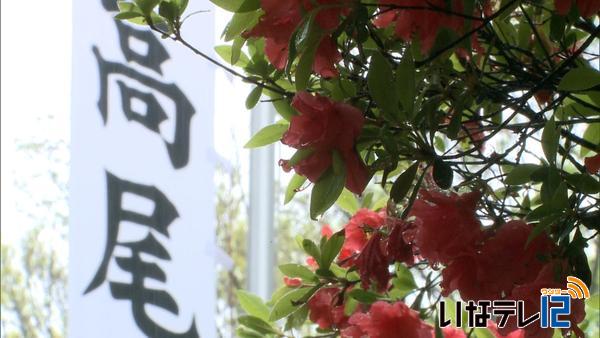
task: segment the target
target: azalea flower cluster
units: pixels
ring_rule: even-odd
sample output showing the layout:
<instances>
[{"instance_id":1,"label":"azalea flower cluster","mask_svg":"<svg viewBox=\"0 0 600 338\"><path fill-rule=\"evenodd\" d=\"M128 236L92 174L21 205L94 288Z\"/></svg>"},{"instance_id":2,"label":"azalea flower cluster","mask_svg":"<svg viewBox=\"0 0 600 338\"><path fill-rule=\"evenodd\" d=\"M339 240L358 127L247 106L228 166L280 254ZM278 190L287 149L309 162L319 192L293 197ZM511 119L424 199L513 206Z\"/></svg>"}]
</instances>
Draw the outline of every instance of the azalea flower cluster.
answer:
<instances>
[{"instance_id":1,"label":"azalea flower cluster","mask_svg":"<svg viewBox=\"0 0 600 338\"><path fill-rule=\"evenodd\" d=\"M348 292L356 288L385 295L393 288L391 266L398 263L412 267L419 262L441 272L441 296L447 297L456 291L463 300L524 300L528 315L539 311L539 288L560 288L573 269L567 260L561 258L560 249L546 233L533 234L533 225L517 219L491 227L484 227L476 211L483 194L478 191L462 194L441 191L432 182L433 189L421 189L405 218L384 209L377 211L361 209L353 215L344 227L344 242L336 261L341 268L357 272L361 279L342 286L330 280L306 301L309 319L323 330L336 330L343 337L359 338L364 337L378 338L397 337L400 331L403 337L435 337L434 329L402 301L378 301L368 304L359 304L349 313L346 306ZM292 158L279 160L284 171L293 170L313 183L318 183L330 169L337 156L344 164L345 188L356 194L361 194L374 174L366 164L356 146L368 120L361 108L346 102L338 102L316 91L300 90L294 94L291 104L297 114L289 117L289 128L280 139L282 143L298 151ZM311 71L323 80L341 76L337 65L343 58L337 43L340 26L355 14L356 3L349 0L297 0L287 1L261 0L262 14L257 25L245 32L245 37L261 37L265 39L265 55L275 69L288 71L298 50L289 50L306 32L307 23L313 21L317 25L319 38ZM373 26L379 29L390 29L398 40L418 45L422 55L431 53L441 32L448 31L458 36L481 28L500 5L495 1L482 1L467 12L463 0L381 0L370 19ZM512 316L505 327L497 327L494 322L489 322L489 330L497 337L520 337L550 338L554 330L532 325L524 329L517 328L516 319ZM586 19L600 10L598 1L555 0L557 14L565 16L574 10ZM469 140L482 153L487 136L480 121L462 121L457 137ZM573 333L580 338L584 335L577 326L585 316L582 301L574 301L570 318ZM585 168L592 174L598 171L599 154L585 159ZM535 95L540 104L548 105L554 97L548 90L538 90ZM290 288L305 288L303 279L284 276L284 283ZM443 328L444 337L467 337L462 329ZM471 34L470 40L473 51L484 53L477 34ZM463 46L455 51L458 57L468 61L469 57ZM311 256L306 262L316 272L319 268L317 261ZM330 227L323 227L323 236L328 239L334 234ZM456 112L450 110L444 122L450 125Z\"/></svg>"},{"instance_id":2,"label":"azalea flower cluster","mask_svg":"<svg viewBox=\"0 0 600 338\"><path fill-rule=\"evenodd\" d=\"M312 69L314 73L326 78L336 77L339 73L334 65L342 59L335 40L336 30L343 21L352 11L354 4L352 0L288 0L284 1L276 0L261 0L261 7L264 12L257 25L245 32L244 37L265 37L265 54L273 66L282 71L289 62L289 46L294 37L294 33L310 18L314 19L321 31L321 35L316 52ZM458 34L464 34L468 26L465 18L463 0L451 0L451 8L447 8L446 0L423 1L419 0L382 0L379 11L372 21L374 25L381 28L393 26L397 37L406 41L410 41L415 37L420 44L422 53L428 53L434 45L437 34L444 28ZM479 9L473 9L473 18L479 26L483 20ZM493 2L486 0L484 6L485 10L483 14L490 16ZM474 34L472 41L477 49L477 39Z\"/></svg>"},{"instance_id":3,"label":"azalea flower cluster","mask_svg":"<svg viewBox=\"0 0 600 338\"><path fill-rule=\"evenodd\" d=\"M301 91L294 96L292 105L299 114L292 117L288 131L283 136L281 142L286 145L299 150L307 151L306 155L294 163L288 160L280 160L280 164L285 171L293 169L298 174L315 183L332 164L333 152L337 151L344 161L346 174L346 188L354 193L359 194L363 192L370 178L368 170L357 151L355 146L365 122L363 114L355 107L347 103L337 102L318 94L313 95L305 91ZM479 125L475 122L468 122L463 125L468 138L482 149L485 133L478 131ZM600 170L600 155L585 158L585 165L589 173L594 174Z\"/></svg>"},{"instance_id":4,"label":"azalea flower cluster","mask_svg":"<svg viewBox=\"0 0 600 338\"><path fill-rule=\"evenodd\" d=\"M384 294L392 288L389 265L399 262L411 266L418 262L427 261L432 268L441 268L442 296L449 296L452 291L458 291L464 300L524 300L527 317L539 311L539 293L541 288L561 288L571 268L567 262L557 258L557 246L543 233L530 240L533 227L521 220L514 220L495 228L484 228L476 215L477 205L481 195L478 191L460 195L432 190L422 190L406 221L387 214L385 210L377 212L361 208L344 227L345 240L338 258L340 266L356 270L360 273L361 287L366 290L372 289ZM403 302L389 303L378 301L369 307L361 306L350 316L344 315L344 289L338 286L330 286L320 289L309 301L310 319L322 329L336 328L341 331L343 337L394 337L397 332L404 332L403 337L431 337L432 328L421 320L416 312L410 309ZM542 338L552 338L553 329L545 329L532 325L523 330L517 329L516 317L511 317L506 326L492 330L500 337L509 335ZM573 330L578 337L584 336L576 324L582 321L585 315L582 301L574 300L572 313L569 317ZM462 336L459 330L449 328L444 332L449 337ZM286 284L291 287L300 286L302 281L286 279ZM330 237L334 232L326 225L322 230L324 237ZM315 260L309 258L308 263L316 269Z\"/></svg>"},{"instance_id":5,"label":"azalea flower cluster","mask_svg":"<svg viewBox=\"0 0 600 338\"><path fill-rule=\"evenodd\" d=\"M447 7L447 0L441 0L425 1L415 0L395 0L391 1L382 1L381 14L375 19L374 24L378 27L386 27L393 25L396 36L406 41L411 41L414 36L416 36L421 46L421 52L428 53L434 45L437 36L440 30L445 29L453 32L457 34L464 34L467 28L464 4L462 0L456 0L450 1L451 7ZM480 25L483 19L481 14L474 8L472 18L476 19L475 26L471 25L471 29ZM487 16L491 15L492 1L486 1L483 6L485 10L484 13ZM476 49L478 48L478 43L475 35L473 35L472 40Z\"/></svg>"},{"instance_id":6,"label":"azalea flower cluster","mask_svg":"<svg viewBox=\"0 0 600 338\"><path fill-rule=\"evenodd\" d=\"M362 193L368 182L368 171L355 148L355 144L364 124L363 114L356 108L346 103L334 102L328 98L318 95L312 95L304 91L296 94L291 105L300 113L291 118L289 130L283 136L282 143L296 149L302 149L309 152L304 158L293 164L286 160L279 161L286 172L293 168L297 174L304 176L315 183L332 164L332 158L334 150L340 154L345 164L346 176L346 187L351 191L358 194Z\"/></svg>"},{"instance_id":7,"label":"azalea flower cluster","mask_svg":"<svg viewBox=\"0 0 600 338\"><path fill-rule=\"evenodd\" d=\"M460 297L464 300L524 300L528 314L539 310L539 288L562 288L567 275L579 276L587 284L592 279L585 247L598 234L600 151L598 144L598 123L600 74L592 64L598 39L599 0L368 0L213 0L214 4L234 13L222 36L232 43L215 49L228 64L242 68L245 75L192 48L195 52L254 86L245 103L249 110L261 101L272 103L282 119L258 131L246 145L250 148L278 142L296 151L278 162L285 172L295 171L286 191L286 203L303 190L310 193L309 214L315 221L336 203L352 216L339 233L326 226L319 244L303 238L300 245L309 256L308 267L296 264L280 265L285 285L265 306L248 306L248 299L240 303L248 316L240 318L240 337L287 336L285 332L301 328L306 318L332 336L381 338L394 337L440 337L432 325L434 305L423 307L420 300L408 307L406 294L397 287L404 272L425 271L433 278L419 288L413 279L407 288L435 303L437 297ZM164 0L121 3L119 18L146 22L163 36L190 46L181 32L187 1ZM489 331L497 337L524 338L550 338L552 330L533 326L518 330L513 317L502 329L490 320ZM584 336L578 326L585 316L582 301L573 301L570 319L574 336ZM443 328L444 337L466 337L463 329ZM370 181L381 185L381 189L367 189ZM283 330L277 323L286 317Z\"/></svg>"},{"instance_id":8,"label":"azalea flower cluster","mask_svg":"<svg viewBox=\"0 0 600 338\"><path fill-rule=\"evenodd\" d=\"M260 4L264 13L255 26L244 33L244 38L257 37L265 38L265 53L269 61L276 69L283 70L289 62L289 53L290 41L296 38L295 34L307 20L315 20L320 30L320 34L312 69L314 73L324 78L336 77L339 73L335 65L343 58L336 43L337 30L341 23L351 14L355 4L352 0L285 0L261 0ZM446 30L460 35L479 28L493 13L493 8L497 2L493 0L485 0L480 7L474 7L471 13L465 13L465 2L461 0L432 0L428 1L416 0L381 0L379 11L373 17L373 24L380 28L393 27L396 36L406 42L417 41L423 54L430 53L440 32ZM574 8L582 17L587 18L600 13L600 2L593 0L555 0L556 11L561 15L567 15ZM477 52L482 52L476 33L471 36L471 45ZM467 56L466 50L461 49L459 55Z\"/></svg>"},{"instance_id":9,"label":"azalea flower cluster","mask_svg":"<svg viewBox=\"0 0 600 338\"><path fill-rule=\"evenodd\" d=\"M246 33L245 37L265 37L265 53L271 63L278 69L283 69L288 62L289 46L292 35L305 18L303 14L314 10L317 3L319 7L314 20L323 31L323 35L318 44L315 60L312 67L314 72L324 77L335 77L338 73L334 65L341 60L341 55L338 50L335 42L331 35L332 31L339 25L341 16L349 12L349 0L320 0L316 1L300 0L261 0L261 7L265 13L260 19L259 23Z\"/></svg>"}]
</instances>

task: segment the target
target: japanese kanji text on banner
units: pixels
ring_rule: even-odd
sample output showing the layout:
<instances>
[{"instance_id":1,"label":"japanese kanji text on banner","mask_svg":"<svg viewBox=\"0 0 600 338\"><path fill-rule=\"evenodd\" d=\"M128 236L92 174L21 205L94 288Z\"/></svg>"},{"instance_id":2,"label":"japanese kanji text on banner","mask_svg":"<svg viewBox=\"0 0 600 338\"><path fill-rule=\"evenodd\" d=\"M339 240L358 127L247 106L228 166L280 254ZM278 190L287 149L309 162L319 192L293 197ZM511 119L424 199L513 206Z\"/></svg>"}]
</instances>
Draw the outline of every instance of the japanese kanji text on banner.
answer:
<instances>
[{"instance_id":1,"label":"japanese kanji text on banner","mask_svg":"<svg viewBox=\"0 0 600 338\"><path fill-rule=\"evenodd\" d=\"M114 20L116 0L74 1L73 79L71 203L69 293L70 300L69 331L70 338L136 338L215 337L215 287L213 178L212 157L213 69L186 49L151 32L148 28ZM190 11L206 11L186 23L186 29L194 32L194 44L206 50L213 49L213 8L208 0L192 2Z\"/></svg>"}]
</instances>

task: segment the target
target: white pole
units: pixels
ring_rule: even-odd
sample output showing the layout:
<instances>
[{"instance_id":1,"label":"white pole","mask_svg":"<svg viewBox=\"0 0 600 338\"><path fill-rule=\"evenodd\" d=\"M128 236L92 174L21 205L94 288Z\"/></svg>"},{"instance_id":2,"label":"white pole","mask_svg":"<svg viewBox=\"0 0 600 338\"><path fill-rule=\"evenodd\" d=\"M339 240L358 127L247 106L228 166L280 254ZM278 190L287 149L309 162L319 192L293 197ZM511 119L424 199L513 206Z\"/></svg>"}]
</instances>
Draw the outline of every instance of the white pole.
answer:
<instances>
[{"instance_id":1,"label":"white pole","mask_svg":"<svg viewBox=\"0 0 600 338\"><path fill-rule=\"evenodd\" d=\"M250 183L248 251L247 257L248 261L248 290L266 300L269 299L274 287L274 266L275 262L274 251L275 240L274 229L274 184L275 180L274 165L274 146L268 146L251 150L250 159ZM251 131L253 135L262 128L274 122L274 107L269 103L260 103L252 110L251 123Z\"/></svg>"}]
</instances>

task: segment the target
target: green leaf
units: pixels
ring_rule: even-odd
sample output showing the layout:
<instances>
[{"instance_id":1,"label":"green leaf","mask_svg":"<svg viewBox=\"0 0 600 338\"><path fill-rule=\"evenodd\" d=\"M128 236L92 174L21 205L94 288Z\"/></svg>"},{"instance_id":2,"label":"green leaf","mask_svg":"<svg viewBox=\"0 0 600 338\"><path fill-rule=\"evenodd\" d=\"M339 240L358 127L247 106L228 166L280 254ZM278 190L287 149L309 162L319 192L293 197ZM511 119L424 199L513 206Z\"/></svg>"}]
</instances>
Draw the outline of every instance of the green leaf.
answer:
<instances>
[{"instance_id":1,"label":"green leaf","mask_svg":"<svg viewBox=\"0 0 600 338\"><path fill-rule=\"evenodd\" d=\"M409 269L404 265L400 263L395 264L396 274L396 282L394 286L403 290L410 291L414 290L417 286L413 276Z\"/></svg>"},{"instance_id":2,"label":"green leaf","mask_svg":"<svg viewBox=\"0 0 600 338\"><path fill-rule=\"evenodd\" d=\"M531 175L536 171L542 167L538 165L532 164L520 164L512 169L508 174L504 182L505 184L510 185L519 185L524 184L531 181Z\"/></svg>"},{"instance_id":3,"label":"green leaf","mask_svg":"<svg viewBox=\"0 0 600 338\"><path fill-rule=\"evenodd\" d=\"M285 98L281 98L272 102L276 110L281 117L289 121L290 121L293 116L297 115L296 111L292 108L289 102Z\"/></svg>"},{"instance_id":4,"label":"green leaf","mask_svg":"<svg viewBox=\"0 0 600 338\"><path fill-rule=\"evenodd\" d=\"M310 204L310 215L312 219L315 219L329 209L336 201L342 192L345 184L346 178L345 168L341 156L334 151L333 160L333 166L324 173L315 184L312 190ZM337 164L341 161L341 165Z\"/></svg>"},{"instance_id":5,"label":"green leaf","mask_svg":"<svg viewBox=\"0 0 600 338\"><path fill-rule=\"evenodd\" d=\"M284 285L279 288L272 293L271 298L267 303L268 306L271 307L282 297L292 290L295 290L296 288L289 287Z\"/></svg>"},{"instance_id":6,"label":"green leaf","mask_svg":"<svg viewBox=\"0 0 600 338\"><path fill-rule=\"evenodd\" d=\"M571 70L566 74L564 75L559 84L558 89L564 91L569 91L569 92L586 90L594 87L600 85L600 72L591 68L579 67Z\"/></svg>"},{"instance_id":7,"label":"green leaf","mask_svg":"<svg viewBox=\"0 0 600 338\"><path fill-rule=\"evenodd\" d=\"M284 203L285 204L289 203L293 198L296 193L302 186L306 181L307 179L304 177L297 174L294 174L294 175L291 179L286 189Z\"/></svg>"},{"instance_id":8,"label":"green leaf","mask_svg":"<svg viewBox=\"0 0 600 338\"><path fill-rule=\"evenodd\" d=\"M307 31L307 35L305 39L301 39L298 43L302 47L302 52L295 71L295 87L297 91L301 91L307 88L308 86L314 62L317 49L321 40L322 34L321 30L312 15L306 22L305 28ZM292 62L293 60L288 61Z\"/></svg>"},{"instance_id":9,"label":"green leaf","mask_svg":"<svg viewBox=\"0 0 600 338\"><path fill-rule=\"evenodd\" d=\"M262 319L268 321L270 309L263 303L263 301L261 298L253 294L243 290L237 290L236 292L237 298L243 310L248 314Z\"/></svg>"},{"instance_id":10,"label":"green leaf","mask_svg":"<svg viewBox=\"0 0 600 338\"><path fill-rule=\"evenodd\" d=\"M572 175L567 175L566 180L576 188L583 193L588 194L594 194L600 192L600 182L599 182L591 176L586 174L570 174Z\"/></svg>"},{"instance_id":11,"label":"green leaf","mask_svg":"<svg viewBox=\"0 0 600 338\"><path fill-rule=\"evenodd\" d=\"M343 79L339 77L326 81L323 81L324 86L330 90L332 99L336 101L342 101L349 98L356 96L357 90L357 84L352 81L347 79Z\"/></svg>"},{"instance_id":12,"label":"green leaf","mask_svg":"<svg viewBox=\"0 0 600 338\"><path fill-rule=\"evenodd\" d=\"M379 210L386 207L389 200L390 199L386 196L383 196L380 198L372 204L372 208L371 206L370 209L375 210Z\"/></svg>"},{"instance_id":13,"label":"green leaf","mask_svg":"<svg viewBox=\"0 0 600 338\"><path fill-rule=\"evenodd\" d=\"M122 12L118 13L115 17L115 19L121 20L125 20L142 17L144 16L141 13L132 11L125 11L127 12Z\"/></svg>"},{"instance_id":14,"label":"green leaf","mask_svg":"<svg viewBox=\"0 0 600 338\"><path fill-rule=\"evenodd\" d=\"M276 321L285 317L291 314L295 311L300 307L299 301L303 300L310 292L314 293L315 292L314 288L298 288L290 291L284 295L274 304L273 308L270 313L269 317L269 321Z\"/></svg>"},{"instance_id":15,"label":"green leaf","mask_svg":"<svg viewBox=\"0 0 600 338\"><path fill-rule=\"evenodd\" d=\"M242 5L238 8L236 12L242 12L253 11L261 8L260 4L260 0L244 0Z\"/></svg>"},{"instance_id":16,"label":"green leaf","mask_svg":"<svg viewBox=\"0 0 600 338\"><path fill-rule=\"evenodd\" d=\"M137 5L137 4L132 2L118 1L117 3L120 13L128 13L132 12L135 13L139 13L139 15L135 16L132 14L127 14L119 15L119 14L114 18L122 20L126 20L134 24L141 25L147 25L146 18L145 20L146 15L142 11ZM154 22L158 22L163 19L161 18L153 12L149 15L154 19L158 19Z\"/></svg>"},{"instance_id":17,"label":"green leaf","mask_svg":"<svg viewBox=\"0 0 600 338\"><path fill-rule=\"evenodd\" d=\"M172 0L172 2L176 3L178 7L179 11L179 15L183 14L184 12L187 8L189 1L190 0Z\"/></svg>"},{"instance_id":18,"label":"green leaf","mask_svg":"<svg viewBox=\"0 0 600 338\"><path fill-rule=\"evenodd\" d=\"M552 201L552 207L556 209L557 210L564 210L569 208L570 206L568 196L568 190L567 185L565 182L561 182L555 192Z\"/></svg>"},{"instance_id":19,"label":"green leaf","mask_svg":"<svg viewBox=\"0 0 600 338\"><path fill-rule=\"evenodd\" d=\"M265 127L260 130L245 144L244 148L254 148L263 146L279 141L282 137L289 127L287 124L280 123L276 123Z\"/></svg>"},{"instance_id":20,"label":"green leaf","mask_svg":"<svg viewBox=\"0 0 600 338\"><path fill-rule=\"evenodd\" d=\"M137 2L135 3L123 1L118 1L117 4L120 12L137 12L141 14L141 16L124 19L134 24L141 25L148 25L148 21L150 21L156 25L158 25L165 22L165 19L157 14L155 11L151 10L147 13L146 13L138 6ZM155 5L151 8L153 9L157 6Z\"/></svg>"},{"instance_id":21,"label":"green leaf","mask_svg":"<svg viewBox=\"0 0 600 338\"><path fill-rule=\"evenodd\" d=\"M162 0L135 0L136 5L137 5L145 16L149 16L150 14L154 9L161 1Z\"/></svg>"},{"instance_id":22,"label":"green leaf","mask_svg":"<svg viewBox=\"0 0 600 338\"><path fill-rule=\"evenodd\" d=\"M163 17L171 24L175 24L175 20L179 17L179 8L177 4L173 2L167 1L162 1L159 6L159 15Z\"/></svg>"},{"instance_id":23,"label":"green leaf","mask_svg":"<svg viewBox=\"0 0 600 338\"><path fill-rule=\"evenodd\" d=\"M348 270L339 266L338 264L332 263L330 267L330 271L338 278L347 278L348 276Z\"/></svg>"},{"instance_id":24,"label":"green leaf","mask_svg":"<svg viewBox=\"0 0 600 338\"><path fill-rule=\"evenodd\" d=\"M297 51L301 52L311 44L313 43L317 36L315 33L318 32L319 27L314 24L315 17L314 12L307 15L309 16L304 17L300 25L298 25L290 42L292 47ZM293 55L291 60L293 62Z\"/></svg>"},{"instance_id":25,"label":"green leaf","mask_svg":"<svg viewBox=\"0 0 600 338\"><path fill-rule=\"evenodd\" d=\"M348 294L348 297L350 297L362 303L367 304L371 304L378 300L378 295L372 292L367 291L359 288L354 288L356 289L352 289Z\"/></svg>"},{"instance_id":26,"label":"green leaf","mask_svg":"<svg viewBox=\"0 0 600 338\"><path fill-rule=\"evenodd\" d=\"M321 254L320 250L316 244L312 241L308 239L304 239L302 242L302 246L305 252L310 256L312 256L320 265L321 258Z\"/></svg>"},{"instance_id":27,"label":"green leaf","mask_svg":"<svg viewBox=\"0 0 600 338\"><path fill-rule=\"evenodd\" d=\"M543 150L547 160L552 164L554 164L556 160L556 155L558 150L559 140L560 134L557 128L553 117L551 119L547 121L542 133L542 137L541 141Z\"/></svg>"},{"instance_id":28,"label":"green leaf","mask_svg":"<svg viewBox=\"0 0 600 338\"><path fill-rule=\"evenodd\" d=\"M289 277L296 278L300 278L306 281L315 281L316 276L311 270L302 265L297 264L293 264L284 264L279 266L279 270L285 275Z\"/></svg>"},{"instance_id":29,"label":"green leaf","mask_svg":"<svg viewBox=\"0 0 600 338\"><path fill-rule=\"evenodd\" d=\"M475 328L474 331L476 337L479 338L495 338L495 336L486 328Z\"/></svg>"},{"instance_id":30,"label":"green leaf","mask_svg":"<svg viewBox=\"0 0 600 338\"><path fill-rule=\"evenodd\" d=\"M448 137L451 139L456 139L461 129L462 124L462 120L463 110L462 104L457 102L456 106L454 108L454 112L448 126Z\"/></svg>"},{"instance_id":31,"label":"green leaf","mask_svg":"<svg viewBox=\"0 0 600 338\"><path fill-rule=\"evenodd\" d=\"M331 264L335 258L339 253L344 243L345 237L344 232L340 231L332 235L327 241L323 247L321 254L321 260L319 268L325 270L329 269Z\"/></svg>"},{"instance_id":32,"label":"green leaf","mask_svg":"<svg viewBox=\"0 0 600 338\"><path fill-rule=\"evenodd\" d=\"M231 12L246 12L256 10L260 8L260 0L209 0L213 3L221 8Z\"/></svg>"},{"instance_id":33,"label":"green leaf","mask_svg":"<svg viewBox=\"0 0 600 338\"><path fill-rule=\"evenodd\" d=\"M396 84L398 92L399 100L409 120L414 114L414 104L416 93L416 72L412 52L407 49L396 71Z\"/></svg>"},{"instance_id":34,"label":"green leaf","mask_svg":"<svg viewBox=\"0 0 600 338\"><path fill-rule=\"evenodd\" d=\"M546 230L548 228L554 224L561 216L560 214L553 214L546 217L542 218L539 222L533 229L529 235L525 246L527 247L532 240L533 240Z\"/></svg>"},{"instance_id":35,"label":"green leaf","mask_svg":"<svg viewBox=\"0 0 600 338\"><path fill-rule=\"evenodd\" d=\"M223 33L223 37L224 41L230 41L240 36L242 32L252 27L257 23L261 13L260 11L252 11L254 12L239 13L235 13L227 25Z\"/></svg>"},{"instance_id":36,"label":"green leaf","mask_svg":"<svg viewBox=\"0 0 600 338\"><path fill-rule=\"evenodd\" d=\"M235 60L235 63L231 63L234 61L233 52L232 46L228 45L221 45L214 48L217 54L225 61L233 65L237 66L244 67L248 64L249 60L247 56L243 53L240 54L238 60Z\"/></svg>"},{"instance_id":37,"label":"green leaf","mask_svg":"<svg viewBox=\"0 0 600 338\"><path fill-rule=\"evenodd\" d=\"M246 109L250 110L250 109L254 108L260 99L262 92L263 88L259 86L256 86L249 94L245 102Z\"/></svg>"},{"instance_id":38,"label":"green leaf","mask_svg":"<svg viewBox=\"0 0 600 338\"><path fill-rule=\"evenodd\" d=\"M434 320L435 324L434 333L434 337L437 338L445 338L443 333L439 325L439 316L440 315L436 314Z\"/></svg>"},{"instance_id":39,"label":"green leaf","mask_svg":"<svg viewBox=\"0 0 600 338\"><path fill-rule=\"evenodd\" d=\"M531 211L526 217L528 221L532 221L539 220L544 217L545 217L554 213L556 211L549 205L545 204Z\"/></svg>"},{"instance_id":40,"label":"green leaf","mask_svg":"<svg viewBox=\"0 0 600 338\"><path fill-rule=\"evenodd\" d=\"M570 260L573 264L574 268L574 275L579 278L587 285L592 285L592 273L588 262L589 262L588 258L585 252L585 248L587 244L581 236L580 232L578 231L572 243L571 244L577 243L578 239L584 244L572 247L573 251L569 254Z\"/></svg>"},{"instance_id":41,"label":"green leaf","mask_svg":"<svg viewBox=\"0 0 600 338\"><path fill-rule=\"evenodd\" d=\"M590 123L583 135L583 138L588 141L592 144L600 144L600 123ZM582 146L580 152L580 156L585 157L590 151L591 150L587 148Z\"/></svg>"},{"instance_id":42,"label":"green leaf","mask_svg":"<svg viewBox=\"0 0 600 338\"><path fill-rule=\"evenodd\" d=\"M562 105L557 107L555 115L558 119L565 120L575 117L589 117L600 116L600 104L590 103L592 97L588 94L584 95L571 94L580 102L576 102L567 97L564 101Z\"/></svg>"},{"instance_id":43,"label":"green leaf","mask_svg":"<svg viewBox=\"0 0 600 338\"><path fill-rule=\"evenodd\" d=\"M418 166L418 162L416 162L403 172L396 180L392 186L390 193L390 197L398 204L408 193L411 187L417 172Z\"/></svg>"},{"instance_id":44,"label":"green leaf","mask_svg":"<svg viewBox=\"0 0 600 338\"><path fill-rule=\"evenodd\" d=\"M285 326L285 331L289 331L293 329L294 328L300 328L305 322L308 316L308 307L306 304L302 306L299 309L294 312L287 318Z\"/></svg>"},{"instance_id":45,"label":"green leaf","mask_svg":"<svg viewBox=\"0 0 600 338\"><path fill-rule=\"evenodd\" d=\"M239 326L236 330L236 337L243 338L264 338L264 335L248 328L243 326Z\"/></svg>"},{"instance_id":46,"label":"green leaf","mask_svg":"<svg viewBox=\"0 0 600 338\"><path fill-rule=\"evenodd\" d=\"M557 14L553 14L551 18L550 25L550 38L555 41L558 42L563 38L565 31L565 27L567 22L565 17Z\"/></svg>"},{"instance_id":47,"label":"green leaf","mask_svg":"<svg viewBox=\"0 0 600 338\"><path fill-rule=\"evenodd\" d=\"M598 311L600 310L600 294L597 293L592 295L591 296L587 301L587 304L589 307Z\"/></svg>"},{"instance_id":48,"label":"green leaf","mask_svg":"<svg viewBox=\"0 0 600 338\"><path fill-rule=\"evenodd\" d=\"M351 215L355 214L359 209L360 205L357 199L353 193L348 190L344 188L341 194L335 203L343 210Z\"/></svg>"},{"instance_id":49,"label":"green leaf","mask_svg":"<svg viewBox=\"0 0 600 338\"><path fill-rule=\"evenodd\" d=\"M531 37L533 33L532 29L527 20L522 20L518 26L518 46L523 49L528 49L530 44L531 44Z\"/></svg>"},{"instance_id":50,"label":"green leaf","mask_svg":"<svg viewBox=\"0 0 600 338\"><path fill-rule=\"evenodd\" d=\"M355 311L359 303L356 299L349 297L351 298L347 298L344 304L344 315L348 316L348 317L352 315Z\"/></svg>"},{"instance_id":51,"label":"green leaf","mask_svg":"<svg viewBox=\"0 0 600 338\"><path fill-rule=\"evenodd\" d=\"M364 208L375 210L377 210L377 208L375 208L372 206L374 194L373 192L370 192L363 196L361 203L361 207ZM386 200L385 204L387 204L387 200L388 200L387 196L383 198Z\"/></svg>"},{"instance_id":52,"label":"green leaf","mask_svg":"<svg viewBox=\"0 0 600 338\"><path fill-rule=\"evenodd\" d=\"M530 176L531 181L536 182L542 182L546 180L550 176L550 172L555 170L551 169L553 168L542 166L532 172Z\"/></svg>"},{"instance_id":53,"label":"green leaf","mask_svg":"<svg viewBox=\"0 0 600 338\"><path fill-rule=\"evenodd\" d=\"M371 96L386 118L392 121L398 121L399 119L398 99L393 69L386 59L382 54L376 52L372 55L367 78L368 88Z\"/></svg>"},{"instance_id":54,"label":"green leaf","mask_svg":"<svg viewBox=\"0 0 600 338\"><path fill-rule=\"evenodd\" d=\"M118 1L117 4L118 8L120 12L136 12L140 14L144 14L143 13L136 3L132 2L122 1Z\"/></svg>"},{"instance_id":55,"label":"green leaf","mask_svg":"<svg viewBox=\"0 0 600 338\"><path fill-rule=\"evenodd\" d=\"M274 328L271 324L260 318L253 316L241 316L237 319L239 323L259 333L266 334L280 334L280 332Z\"/></svg>"},{"instance_id":56,"label":"green leaf","mask_svg":"<svg viewBox=\"0 0 600 338\"><path fill-rule=\"evenodd\" d=\"M494 20L494 29L496 30L497 34L501 41L508 44L515 45L518 43L518 35L516 30L512 23L502 20Z\"/></svg>"},{"instance_id":57,"label":"green leaf","mask_svg":"<svg viewBox=\"0 0 600 338\"><path fill-rule=\"evenodd\" d=\"M324 33L319 24L315 24L315 17L317 13L311 10L303 19L293 32L289 40L288 47L288 60L284 70L285 74L290 75L292 67L298 55L302 55L296 68L296 87L298 91L306 88L309 79L312 72L312 66L314 62L315 55Z\"/></svg>"},{"instance_id":58,"label":"green leaf","mask_svg":"<svg viewBox=\"0 0 600 338\"><path fill-rule=\"evenodd\" d=\"M242 48L245 43L245 40L240 36L234 39L232 44L231 47L231 57L230 64L235 65L236 65L242 56L242 55L246 56L242 53Z\"/></svg>"},{"instance_id":59,"label":"green leaf","mask_svg":"<svg viewBox=\"0 0 600 338\"><path fill-rule=\"evenodd\" d=\"M307 158L314 153L314 150L307 148L303 148L305 149L300 149L295 152L288 162L289 166L293 166L297 164L303 160Z\"/></svg>"},{"instance_id":60,"label":"green leaf","mask_svg":"<svg viewBox=\"0 0 600 338\"><path fill-rule=\"evenodd\" d=\"M544 204L551 204L555 192L559 185L562 181L559 169L552 167L548 167L548 174L544 179L541 187L540 194L542 200Z\"/></svg>"},{"instance_id":61,"label":"green leaf","mask_svg":"<svg viewBox=\"0 0 600 338\"><path fill-rule=\"evenodd\" d=\"M433 177L435 182L440 188L444 189L448 189L452 186L453 178L453 171L451 167L445 162L441 158L436 158L434 162L433 173Z\"/></svg>"}]
</instances>

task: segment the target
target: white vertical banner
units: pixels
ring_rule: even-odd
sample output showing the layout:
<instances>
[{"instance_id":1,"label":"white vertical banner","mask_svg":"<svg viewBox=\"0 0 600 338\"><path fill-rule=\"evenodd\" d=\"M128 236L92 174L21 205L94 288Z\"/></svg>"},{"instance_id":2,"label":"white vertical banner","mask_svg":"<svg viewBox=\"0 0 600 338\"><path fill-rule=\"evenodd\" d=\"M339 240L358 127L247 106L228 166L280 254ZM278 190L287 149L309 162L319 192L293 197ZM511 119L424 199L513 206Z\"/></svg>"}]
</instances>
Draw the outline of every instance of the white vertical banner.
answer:
<instances>
[{"instance_id":1,"label":"white vertical banner","mask_svg":"<svg viewBox=\"0 0 600 338\"><path fill-rule=\"evenodd\" d=\"M216 337L215 316L216 280L215 255L215 229L212 157L214 77L213 68L182 46L161 37L147 28L113 20L117 2L113 0L73 1L73 64L70 205L69 336L73 338L127 338ZM214 8L208 0L191 1L189 12L202 11L186 21L185 30L191 43L208 52L213 48Z\"/></svg>"}]
</instances>

